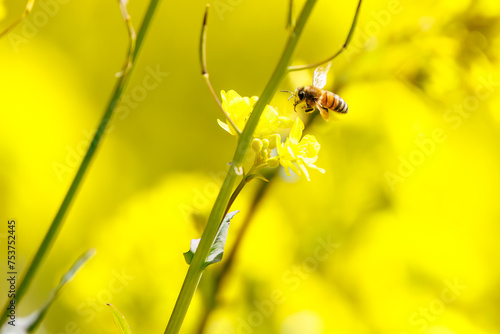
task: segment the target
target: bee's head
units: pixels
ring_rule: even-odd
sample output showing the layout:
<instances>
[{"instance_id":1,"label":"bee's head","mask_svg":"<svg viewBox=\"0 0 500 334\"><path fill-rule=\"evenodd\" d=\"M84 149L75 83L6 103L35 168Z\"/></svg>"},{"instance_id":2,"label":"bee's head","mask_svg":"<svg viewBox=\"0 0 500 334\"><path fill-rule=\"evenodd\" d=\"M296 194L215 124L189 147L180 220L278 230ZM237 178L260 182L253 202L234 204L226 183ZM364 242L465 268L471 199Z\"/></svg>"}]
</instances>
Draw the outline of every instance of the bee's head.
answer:
<instances>
[{"instance_id":1,"label":"bee's head","mask_svg":"<svg viewBox=\"0 0 500 334\"><path fill-rule=\"evenodd\" d=\"M299 87L295 90L294 95L296 98L296 104L300 103L301 102L305 99L305 92L304 87Z\"/></svg>"},{"instance_id":2,"label":"bee's head","mask_svg":"<svg viewBox=\"0 0 500 334\"><path fill-rule=\"evenodd\" d=\"M294 92L281 90L283 91L280 92L287 92L293 94L287 99L289 100L294 97L295 97L294 102L294 109L296 112L296 106L303 101L304 101L305 97L305 94L304 87L298 87Z\"/></svg>"}]
</instances>

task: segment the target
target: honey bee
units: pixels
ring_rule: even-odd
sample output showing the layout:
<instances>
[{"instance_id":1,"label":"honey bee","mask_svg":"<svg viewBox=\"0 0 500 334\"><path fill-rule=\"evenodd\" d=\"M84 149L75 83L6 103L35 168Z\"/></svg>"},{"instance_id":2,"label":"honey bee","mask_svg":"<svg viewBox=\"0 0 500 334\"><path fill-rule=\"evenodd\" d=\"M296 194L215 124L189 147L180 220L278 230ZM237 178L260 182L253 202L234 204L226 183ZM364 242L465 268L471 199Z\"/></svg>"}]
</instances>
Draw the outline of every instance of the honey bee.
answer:
<instances>
[{"instance_id":1,"label":"honey bee","mask_svg":"<svg viewBox=\"0 0 500 334\"><path fill-rule=\"evenodd\" d=\"M340 97L332 92L321 89L326 85L327 73L332 63L327 63L326 65L316 68L313 78L313 84L309 86L299 87L293 92L285 91L293 94L289 99L295 96L294 106L294 110L297 111L296 108L298 104L303 104L301 108L307 113L313 112L317 108L325 121L328 121L329 117L329 112L331 111L343 114L348 113L348 107L345 101Z\"/></svg>"}]
</instances>

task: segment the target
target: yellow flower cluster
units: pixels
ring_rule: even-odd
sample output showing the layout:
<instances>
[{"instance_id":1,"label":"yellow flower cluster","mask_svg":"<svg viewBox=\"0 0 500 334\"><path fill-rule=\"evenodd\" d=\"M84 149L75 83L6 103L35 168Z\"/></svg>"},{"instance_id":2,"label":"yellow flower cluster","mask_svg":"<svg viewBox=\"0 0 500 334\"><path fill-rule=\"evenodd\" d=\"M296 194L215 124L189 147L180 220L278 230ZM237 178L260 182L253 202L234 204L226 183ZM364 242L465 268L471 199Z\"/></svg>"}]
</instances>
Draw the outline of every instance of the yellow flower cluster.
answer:
<instances>
[{"instance_id":1,"label":"yellow flower cluster","mask_svg":"<svg viewBox=\"0 0 500 334\"><path fill-rule=\"evenodd\" d=\"M314 165L318 157L318 153L321 147L314 135L306 135L302 138L302 132L304 128L303 122L298 118L297 118L291 130L289 135L284 144L277 145L277 151L280 164L285 168L285 172L289 175L289 169L293 170L298 175L304 175L309 180L310 180L307 168L314 169L325 174L325 170Z\"/></svg>"},{"instance_id":2,"label":"yellow flower cluster","mask_svg":"<svg viewBox=\"0 0 500 334\"><path fill-rule=\"evenodd\" d=\"M252 111L254 106L258 99L256 96L250 97L241 97L236 91L231 90L226 93L225 91L221 91L222 103L223 108L236 126L241 130L243 129ZM267 105L261 116L260 120L254 134L255 137L260 138L265 138L275 133L279 128L290 128L293 122L290 118L278 115L278 111L274 107ZM233 135L237 135L237 132L228 120L227 123L218 120L219 125L228 132Z\"/></svg>"},{"instance_id":3,"label":"yellow flower cluster","mask_svg":"<svg viewBox=\"0 0 500 334\"><path fill-rule=\"evenodd\" d=\"M294 121L287 117L279 116L277 111L274 107L267 105L260 119L257 127L254 133L254 138L252 144L252 149L256 155L254 164L249 174L258 169L265 167L277 168L280 164L285 168L285 172L290 176L290 169L298 175L303 175L310 181L308 168L317 170L322 173L326 171L314 165L318 157L318 153L320 149L320 145L312 134L302 137L302 132L304 128L303 122L298 118ZM243 129L258 99L257 97L241 97L236 91L231 90L227 92L221 91L222 101L222 105L228 116L232 120L233 124L241 130ZM237 135L238 133L229 120L225 123L218 120L219 125L225 130L233 135ZM276 133L279 128L291 128L291 132L283 144L280 135ZM273 156L273 152L277 153Z\"/></svg>"}]
</instances>

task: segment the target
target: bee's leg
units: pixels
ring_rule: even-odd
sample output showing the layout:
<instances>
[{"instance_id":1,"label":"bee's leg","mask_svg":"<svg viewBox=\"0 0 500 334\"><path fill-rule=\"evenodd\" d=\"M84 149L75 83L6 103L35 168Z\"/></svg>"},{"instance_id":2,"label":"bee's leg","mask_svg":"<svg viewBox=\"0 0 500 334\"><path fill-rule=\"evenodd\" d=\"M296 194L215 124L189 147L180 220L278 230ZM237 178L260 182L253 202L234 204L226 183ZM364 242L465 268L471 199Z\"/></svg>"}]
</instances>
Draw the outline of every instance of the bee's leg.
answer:
<instances>
[{"instance_id":1,"label":"bee's leg","mask_svg":"<svg viewBox=\"0 0 500 334\"><path fill-rule=\"evenodd\" d=\"M304 111L307 113L313 112L315 109L315 107L308 103L307 102L306 107Z\"/></svg>"},{"instance_id":2,"label":"bee's leg","mask_svg":"<svg viewBox=\"0 0 500 334\"><path fill-rule=\"evenodd\" d=\"M325 107L321 106L318 106L318 107L320 110L321 111L328 113L329 111L329 109Z\"/></svg>"},{"instance_id":3,"label":"bee's leg","mask_svg":"<svg viewBox=\"0 0 500 334\"><path fill-rule=\"evenodd\" d=\"M321 106L318 106L320 113L320 114L325 121L328 121L329 117L329 109L326 108Z\"/></svg>"}]
</instances>

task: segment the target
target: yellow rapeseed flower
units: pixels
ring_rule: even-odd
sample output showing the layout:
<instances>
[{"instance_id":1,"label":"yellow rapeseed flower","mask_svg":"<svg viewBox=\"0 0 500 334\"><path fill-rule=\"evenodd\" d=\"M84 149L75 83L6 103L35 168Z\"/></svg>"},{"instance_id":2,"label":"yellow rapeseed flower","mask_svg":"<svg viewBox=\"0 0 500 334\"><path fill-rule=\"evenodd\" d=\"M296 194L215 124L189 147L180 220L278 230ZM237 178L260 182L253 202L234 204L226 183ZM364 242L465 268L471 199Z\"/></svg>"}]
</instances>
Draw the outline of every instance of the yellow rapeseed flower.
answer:
<instances>
[{"instance_id":1,"label":"yellow rapeseed flower","mask_svg":"<svg viewBox=\"0 0 500 334\"><path fill-rule=\"evenodd\" d=\"M241 97L236 91L231 90L226 93L225 91L221 91L222 103L223 108L236 126L242 131L252 111L254 106L258 99L256 96L250 97ZM262 114L254 134L254 137L263 138L273 135L279 128L289 128L294 123L289 117L279 116L277 111L274 107L267 105ZM237 135L237 131L233 127L229 121L224 122L217 120L221 127L232 135Z\"/></svg>"},{"instance_id":2,"label":"yellow rapeseed flower","mask_svg":"<svg viewBox=\"0 0 500 334\"><path fill-rule=\"evenodd\" d=\"M258 99L258 97L254 96L250 98L248 97L242 97L232 89L226 93L225 91L221 91L222 105L223 108L236 126L242 131L252 111L254 106ZM237 135L237 131L233 127L229 121L225 123L218 119L217 121L222 128L228 132L233 135Z\"/></svg>"},{"instance_id":3,"label":"yellow rapeseed flower","mask_svg":"<svg viewBox=\"0 0 500 334\"><path fill-rule=\"evenodd\" d=\"M320 145L312 134L302 137L302 132L304 128L303 122L298 118L297 118L292 128L289 136L286 140L284 144L277 143L277 147L279 162L285 168L286 174L290 176L289 169L293 170L298 175L304 175L309 180L310 180L307 168L315 169L324 174L325 170L314 165L318 157L318 153L320 149Z\"/></svg>"},{"instance_id":4,"label":"yellow rapeseed flower","mask_svg":"<svg viewBox=\"0 0 500 334\"><path fill-rule=\"evenodd\" d=\"M255 153L255 161L251 170L252 177L259 174L252 174L260 168L269 167L278 167L280 163L285 169L288 176L290 168L298 175L303 175L310 181L308 168L317 170L324 174L324 170L314 165L317 159L320 146L315 137L311 135L302 136L302 132L304 128L303 122L298 118L294 121L287 117L279 116L277 111L274 107L267 105L262 114L253 136L252 149ZM258 99L256 96L250 97L241 97L236 91L231 90L227 92L221 90L222 105L228 116L239 130L243 129ZM236 136L238 133L229 120L225 123L220 120L217 120L220 126L229 133ZM281 139L277 132L279 128L291 128L289 136L283 144ZM278 155L272 157L275 148Z\"/></svg>"}]
</instances>

